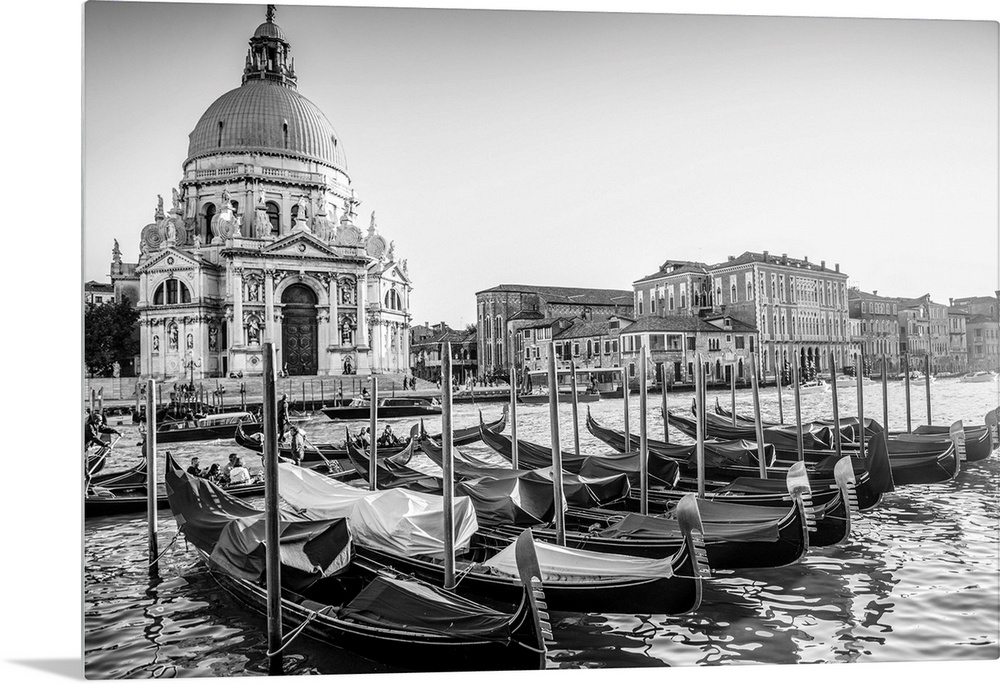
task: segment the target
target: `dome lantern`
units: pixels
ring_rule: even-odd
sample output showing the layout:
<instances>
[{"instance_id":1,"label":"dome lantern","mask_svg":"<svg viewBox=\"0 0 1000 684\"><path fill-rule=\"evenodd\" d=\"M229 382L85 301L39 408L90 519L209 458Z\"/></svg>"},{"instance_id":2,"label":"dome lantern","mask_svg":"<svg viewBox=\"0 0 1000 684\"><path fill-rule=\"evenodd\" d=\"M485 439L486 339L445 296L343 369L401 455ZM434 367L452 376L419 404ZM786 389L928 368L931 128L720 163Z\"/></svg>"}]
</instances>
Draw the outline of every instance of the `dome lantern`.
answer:
<instances>
[{"instance_id":1,"label":"dome lantern","mask_svg":"<svg viewBox=\"0 0 1000 684\"><path fill-rule=\"evenodd\" d=\"M288 58L290 45L285 39L281 28L273 22L276 6L267 4L266 21L258 26L250 41L242 80L243 84L253 80L264 80L281 83L292 88L296 88L296 78L294 72L294 61Z\"/></svg>"}]
</instances>

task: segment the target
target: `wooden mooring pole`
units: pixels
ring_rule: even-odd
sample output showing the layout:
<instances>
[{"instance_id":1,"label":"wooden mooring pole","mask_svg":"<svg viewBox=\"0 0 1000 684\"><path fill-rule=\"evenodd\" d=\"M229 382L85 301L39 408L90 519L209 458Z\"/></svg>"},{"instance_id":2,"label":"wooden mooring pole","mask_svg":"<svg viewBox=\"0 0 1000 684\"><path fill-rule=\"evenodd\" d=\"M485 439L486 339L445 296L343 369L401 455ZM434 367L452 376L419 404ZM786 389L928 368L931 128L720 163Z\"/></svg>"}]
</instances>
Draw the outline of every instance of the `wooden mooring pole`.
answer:
<instances>
[{"instance_id":1,"label":"wooden mooring pole","mask_svg":"<svg viewBox=\"0 0 1000 684\"><path fill-rule=\"evenodd\" d=\"M265 534L268 650L269 656L268 671L270 675L281 675L283 670L281 652L282 636L281 580L278 481L278 437L274 348L272 342L264 342L263 389L263 408L265 491Z\"/></svg>"},{"instance_id":2,"label":"wooden mooring pole","mask_svg":"<svg viewBox=\"0 0 1000 684\"><path fill-rule=\"evenodd\" d=\"M556 530L556 543L561 546L566 545L565 528L564 495L562 477L562 461L558 409L558 384L556 372L555 351L554 341L550 340L548 350L548 378L549 400L550 428L553 466L554 522Z\"/></svg>"},{"instance_id":3,"label":"wooden mooring pole","mask_svg":"<svg viewBox=\"0 0 1000 684\"><path fill-rule=\"evenodd\" d=\"M369 487L371 491L377 491L377 451L376 436L377 426L378 380L377 376L373 375L370 378L371 387L370 394L370 421L369 428L370 434L369 438L370 442L369 473Z\"/></svg>"},{"instance_id":4,"label":"wooden mooring pole","mask_svg":"<svg viewBox=\"0 0 1000 684\"><path fill-rule=\"evenodd\" d=\"M519 468L519 458L517 428L517 394L516 371L512 366L510 373L510 408L511 430L512 454L512 466L515 471Z\"/></svg>"},{"instance_id":5,"label":"wooden mooring pole","mask_svg":"<svg viewBox=\"0 0 1000 684\"><path fill-rule=\"evenodd\" d=\"M640 392L639 396L640 406L639 445L640 503L640 513L648 516L648 447L647 424L647 404L646 349L645 345L640 345L639 373L640 377ZM577 453L579 456L579 448L577 444Z\"/></svg>"},{"instance_id":6,"label":"wooden mooring pole","mask_svg":"<svg viewBox=\"0 0 1000 684\"><path fill-rule=\"evenodd\" d=\"M147 520L149 569L152 574L158 573L157 505L157 488L156 429L157 425L156 416L155 394L156 384L154 379L148 379L147 384L145 453L146 460Z\"/></svg>"},{"instance_id":7,"label":"wooden mooring pole","mask_svg":"<svg viewBox=\"0 0 1000 684\"><path fill-rule=\"evenodd\" d=\"M442 475L444 524L445 528L444 543L444 589L453 591L456 586L454 535L454 478L452 408L453 391L452 382L452 362L450 342L441 342L442 376L448 380L442 384L442 446L443 450Z\"/></svg>"}]
</instances>

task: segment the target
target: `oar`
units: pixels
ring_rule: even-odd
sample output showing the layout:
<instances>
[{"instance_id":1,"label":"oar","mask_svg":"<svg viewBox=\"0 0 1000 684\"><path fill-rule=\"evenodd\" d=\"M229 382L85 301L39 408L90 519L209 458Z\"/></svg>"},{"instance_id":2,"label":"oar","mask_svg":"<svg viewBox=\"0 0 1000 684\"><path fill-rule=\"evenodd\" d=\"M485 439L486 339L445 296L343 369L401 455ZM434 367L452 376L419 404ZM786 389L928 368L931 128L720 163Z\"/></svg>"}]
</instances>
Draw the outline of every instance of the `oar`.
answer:
<instances>
[{"instance_id":1,"label":"oar","mask_svg":"<svg viewBox=\"0 0 1000 684\"><path fill-rule=\"evenodd\" d=\"M306 445L314 450L320 457L324 463L331 472L339 472L340 469L335 469L331 462L327 459L320 449L313 444L308 438L306 438L303 431L301 438Z\"/></svg>"}]
</instances>

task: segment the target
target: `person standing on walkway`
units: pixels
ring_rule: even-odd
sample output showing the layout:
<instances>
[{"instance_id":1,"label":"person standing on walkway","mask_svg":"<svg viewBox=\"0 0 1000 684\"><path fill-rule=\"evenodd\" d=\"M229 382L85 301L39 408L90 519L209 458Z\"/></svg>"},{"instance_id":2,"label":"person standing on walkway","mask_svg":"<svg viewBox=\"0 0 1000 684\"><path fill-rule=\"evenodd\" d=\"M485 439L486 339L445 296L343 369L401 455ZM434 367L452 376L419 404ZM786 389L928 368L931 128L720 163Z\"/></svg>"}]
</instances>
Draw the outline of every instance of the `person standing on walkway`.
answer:
<instances>
[{"instance_id":1,"label":"person standing on walkway","mask_svg":"<svg viewBox=\"0 0 1000 684\"><path fill-rule=\"evenodd\" d=\"M284 440L288 421L287 413L288 415L288 395L283 393L277 405L277 420L278 440L279 442Z\"/></svg>"}]
</instances>

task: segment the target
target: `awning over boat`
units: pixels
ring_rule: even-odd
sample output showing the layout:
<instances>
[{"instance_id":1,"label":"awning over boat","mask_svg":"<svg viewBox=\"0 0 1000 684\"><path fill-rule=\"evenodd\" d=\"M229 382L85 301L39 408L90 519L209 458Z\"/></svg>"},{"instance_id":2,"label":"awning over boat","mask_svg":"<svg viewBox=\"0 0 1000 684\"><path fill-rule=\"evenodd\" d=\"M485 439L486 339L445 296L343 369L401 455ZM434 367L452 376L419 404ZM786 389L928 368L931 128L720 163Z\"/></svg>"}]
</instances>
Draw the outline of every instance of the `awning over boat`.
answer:
<instances>
[{"instance_id":1,"label":"awning over boat","mask_svg":"<svg viewBox=\"0 0 1000 684\"><path fill-rule=\"evenodd\" d=\"M536 541L535 548L542 574L542 583L556 581L583 581L599 579L664 578L673 576L671 558L655 559L589 551L564 547ZM514 577L518 577L515 559L515 541L482 564L499 574Z\"/></svg>"},{"instance_id":2,"label":"awning over boat","mask_svg":"<svg viewBox=\"0 0 1000 684\"><path fill-rule=\"evenodd\" d=\"M357 544L394 554L409 556L423 555L443 556L444 545L443 497L398 489L370 492L341 483L309 470L285 463L279 463L279 493L286 502L311 518L343 517L348 519L351 532ZM471 538L478 528L475 511L468 497L455 497L454 515L455 527L455 549L468 550Z\"/></svg>"},{"instance_id":3,"label":"awning over boat","mask_svg":"<svg viewBox=\"0 0 1000 684\"><path fill-rule=\"evenodd\" d=\"M779 521L772 519L758 520L754 519L725 521L721 519L704 524L706 537L724 538L729 541L758 541L773 542L779 538ZM647 537L656 538L666 536L681 537L679 523L675 520L629 513L620 521L602 530L597 534L607 538L638 538Z\"/></svg>"},{"instance_id":4,"label":"awning over boat","mask_svg":"<svg viewBox=\"0 0 1000 684\"><path fill-rule=\"evenodd\" d=\"M208 557L209 565L233 576L251 581L262 580L265 572L264 527L264 512L237 499L206 479L193 476L181 470L174 460L168 456L166 472L166 489L171 509L188 541ZM341 519L309 519L290 511L281 511L279 525L283 585L300 589L320 578L335 574L350 563L351 537L346 522Z\"/></svg>"},{"instance_id":5,"label":"awning over boat","mask_svg":"<svg viewBox=\"0 0 1000 684\"><path fill-rule=\"evenodd\" d=\"M417 583L401 578L378 576L361 591L349 604L338 612L341 617L371 625L425 632L434 632L455 636L483 636L484 632L508 632L510 616L490 609L454 594L443 595L440 590L423 583Z\"/></svg>"}]
</instances>

